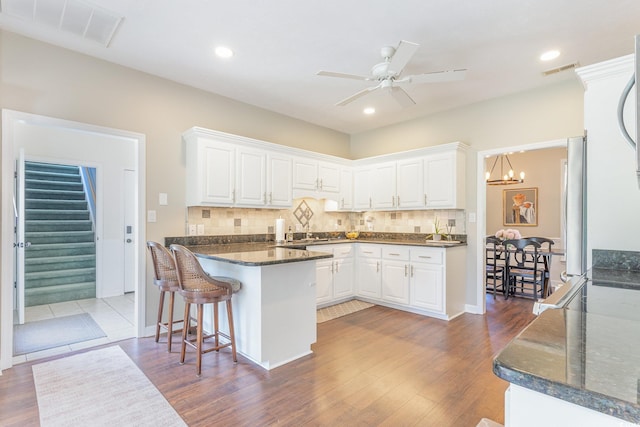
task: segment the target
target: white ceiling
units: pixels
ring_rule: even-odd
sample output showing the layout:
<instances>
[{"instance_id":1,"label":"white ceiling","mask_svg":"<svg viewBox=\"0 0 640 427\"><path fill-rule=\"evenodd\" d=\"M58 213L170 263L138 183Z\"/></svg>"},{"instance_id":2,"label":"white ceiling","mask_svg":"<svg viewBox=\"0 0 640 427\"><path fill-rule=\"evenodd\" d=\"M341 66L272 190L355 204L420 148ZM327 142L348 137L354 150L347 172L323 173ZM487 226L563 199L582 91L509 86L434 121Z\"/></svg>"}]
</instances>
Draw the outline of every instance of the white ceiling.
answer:
<instances>
[{"instance_id":1,"label":"white ceiling","mask_svg":"<svg viewBox=\"0 0 640 427\"><path fill-rule=\"evenodd\" d=\"M576 78L572 70L544 77L543 71L576 62L582 66L633 53L633 35L640 32L640 0L479 0L467 1L435 0L252 0L219 1L209 0L89 0L91 4L123 17L108 46L70 33L8 15L11 0L2 0L0 28L31 37L322 126L352 134L500 96ZM406 67L404 75L463 68L468 70L465 81L412 85L407 90L418 105L403 109L384 91L378 91L343 107L335 106L337 102L375 83L319 76L315 72L322 70L367 75L373 65L381 61L380 50L383 45L397 45L401 39L422 45ZM227 45L236 52L232 59L224 60L214 57L213 50L216 45ZM41 8L64 4L66 0L16 0L22 5L36 3ZM559 49L562 56L548 63L539 62L540 54L551 48ZM377 111L372 117L361 114L364 106L374 106Z\"/></svg>"}]
</instances>

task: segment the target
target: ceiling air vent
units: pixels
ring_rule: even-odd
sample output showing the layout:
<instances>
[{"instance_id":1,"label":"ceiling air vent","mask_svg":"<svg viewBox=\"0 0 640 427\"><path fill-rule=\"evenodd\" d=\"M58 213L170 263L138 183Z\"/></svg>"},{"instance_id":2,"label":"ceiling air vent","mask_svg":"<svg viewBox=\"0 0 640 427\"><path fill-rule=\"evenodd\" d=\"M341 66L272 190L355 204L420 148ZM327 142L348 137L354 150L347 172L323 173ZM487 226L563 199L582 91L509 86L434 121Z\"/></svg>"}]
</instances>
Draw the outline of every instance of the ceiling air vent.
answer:
<instances>
[{"instance_id":1,"label":"ceiling air vent","mask_svg":"<svg viewBox=\"0 0 640 427\"><path fill-rule=\"evenodd\" d=\"M123 17L116 13L97 6L83 0L0 0L1 13L20 19L51 27L103 45L108 46Z\"/></svg>"},{"instance_id":2,"label":"ceiling air vent","mask_svg":"<svg viewBox=\"0 0 640 427\"><path fill-rule=\"evenodd\" d=\"M568 70L574 69L578 67L579 67L579 62L574 62L576 63L567 64L553 69L547 70L542 72L542 74L546 76L559 73Z\"/></svg>"}]
</instances>

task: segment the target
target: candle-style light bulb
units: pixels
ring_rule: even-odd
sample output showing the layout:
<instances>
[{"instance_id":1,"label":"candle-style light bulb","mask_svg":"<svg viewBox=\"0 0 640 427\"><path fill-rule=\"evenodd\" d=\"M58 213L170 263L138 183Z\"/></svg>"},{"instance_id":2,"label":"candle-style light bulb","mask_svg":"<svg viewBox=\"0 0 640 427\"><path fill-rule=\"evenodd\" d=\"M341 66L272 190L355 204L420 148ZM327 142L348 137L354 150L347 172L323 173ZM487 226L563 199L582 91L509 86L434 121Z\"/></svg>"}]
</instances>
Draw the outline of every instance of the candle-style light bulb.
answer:
<instances>
[{"instance_id":1,"label":"candle-style light bulb","mask_svg":"<svg viewBox=\"0 0 640 427\"><path fill-rule=\"evenodd\" d=\"M514 174L513 170L511 168L508 173L509 177L509 178L513 178Z\"/></svg>"},{"instance_id":2,"label":"candle-style light bulb","mask_svg":"<svg viewBox=\"0 0 640 427\"><path fill-rule=\"evenodd\" d=\"M525 176L525 174L523 170L520 174L520 179L523 180L524 180Z\"/></svg>"},{"instance_id":3,"label":"candle-style light bulb","mask_svg":"<svg viewBox=\"0 0 640 427\"><path fill-rule=\"evenodd\" d=\"M508 175L505 174L503 177L503 180L507 181L509 179Z\"/></svg>"},{"instance_id":4,"label":"candle-style light bulb","mask_svg":"<svg viewBox=\"0 0 640 427\"><path fill-rule=\"evenodd\" d=\"M488 181L490 178L490 173L488 170L485 175L485 179Z\"/></svg>"}]
</instances>

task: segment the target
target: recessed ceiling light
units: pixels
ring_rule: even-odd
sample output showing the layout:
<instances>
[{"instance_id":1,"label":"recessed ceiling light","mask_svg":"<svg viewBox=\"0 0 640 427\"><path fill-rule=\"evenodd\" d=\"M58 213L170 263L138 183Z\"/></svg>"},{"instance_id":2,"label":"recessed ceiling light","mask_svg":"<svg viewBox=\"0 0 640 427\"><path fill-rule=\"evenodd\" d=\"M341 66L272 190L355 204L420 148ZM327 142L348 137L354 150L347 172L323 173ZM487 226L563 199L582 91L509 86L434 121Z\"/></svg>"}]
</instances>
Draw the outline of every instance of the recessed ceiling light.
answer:
<instances>
[{"instance_id":1,"label":"recessed ceiling light","mask_svg":"<svg viewBox=\"0 0 640 427\"><path fill-rule=\"evenodd\" d=\"M554 59L560 56L560 52L557 50L551 50L544 53L540 56L540 60L543 61L549 61Z\"/></svg>"},{"instance_id":2,"label":"recessed ceiling light","mask_svg":"<svg viewBox=\"0 0 640 427\"><path fill-rule=\"evenodd\" d=\"M368 107L363 110L364 115L365 114L370 115L375 113L375 108L371 107Z\"/></svg>"},{"instance_id":3,"label":"recessed ceiling light","mask_svg":"<svg viewBox=\"0 0 640 427\"><path fill-rule=\"evenodd\" d=\"M225 58L229 58L233 56L233 52L230 48L222 46L219 46L215 48L215 52L218 57Z\"/></svg>"}]
</instances>

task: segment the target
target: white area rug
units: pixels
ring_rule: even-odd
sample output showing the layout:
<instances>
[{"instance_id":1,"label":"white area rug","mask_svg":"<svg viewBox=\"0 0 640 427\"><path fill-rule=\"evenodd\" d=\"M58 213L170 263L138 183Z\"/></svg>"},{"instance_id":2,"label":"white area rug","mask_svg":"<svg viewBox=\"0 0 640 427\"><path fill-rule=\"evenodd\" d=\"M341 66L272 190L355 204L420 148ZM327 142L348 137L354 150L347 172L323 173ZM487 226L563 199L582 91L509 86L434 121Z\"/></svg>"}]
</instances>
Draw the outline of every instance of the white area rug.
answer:
<instances>
[{"instance_id":1,"label":"white area rug","mask_svg":"<svg viewBox=\"0 0 640 427\"><path fill-rule=\"evenodd\" d=\"M343 303L327 307L317 310L317 323L321 323L356 312L376 305L369 303L353 299Z\"/></svg>"},{"instance_id":2,"label":"white area rug","mask_svg":"<svg viewBox=\"0 0 640 427\"><path fill-rule=\"evenodd\" d=\"M181 418L158 390L119 346L114 346L35 365L33 370L41 427L61 426L187 426Z\"/></svg>"}]
</instances>

